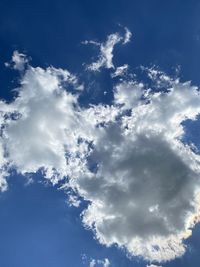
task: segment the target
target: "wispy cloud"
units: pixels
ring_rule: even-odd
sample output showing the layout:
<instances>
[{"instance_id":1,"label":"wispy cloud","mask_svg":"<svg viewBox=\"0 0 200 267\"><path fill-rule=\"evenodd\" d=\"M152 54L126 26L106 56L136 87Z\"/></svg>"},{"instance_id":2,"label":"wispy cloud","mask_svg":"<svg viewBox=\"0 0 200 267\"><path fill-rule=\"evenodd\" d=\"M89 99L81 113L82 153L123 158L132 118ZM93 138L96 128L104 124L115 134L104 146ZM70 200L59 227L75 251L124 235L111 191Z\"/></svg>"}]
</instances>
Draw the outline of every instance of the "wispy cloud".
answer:
<instances>
[{"instance_id":1,"label":"wispy cloud","mask_svg":"<svg viewBox=\"0 0 200 267\"><path fill-rule=\"evenodd\" d=\"M89 266L90 267L109 267L110 265L110 263L108 259L106 258L102 260L91 259Z\"/></svg>"},{"instance_id":2,"label":"wispy cloud","mask_svg":"<svg viewBox=\"0 0 200 267\"><path fill-rule=\"evenodd\" d=\"M97 42L93 41L85 41L81 43L86 44L92 44L100 47L100 53L97 61L87 66L88 70L97 71L101 71L99 70L103 67L109 69L114 69L113 58L113 52L114 48L117 44L122 43L123 45L128 43L130 41L132 34L126 27L124 36L120 35L119 33L115 33L108 36L106 42L102 43Z\"/></svg>"},{"instance_id":3,"label":"wispy cloud","mask_svg":"<svg viewBox=\"0 0 200 267\"><path fill-rule=\"evenodd\" d=\"M11 62L7 62L6 61L5 66L10 67L14 69L19 71L23 71L25 68L25 67L28 62L28 60L25 54L21 53L17 52L19 51L14 51L12 58L12 61Z\"/></svg>"},{"instance_id":4,"label":"wispy cloud","mask_svg":"<svg viewBox=\"0 0 200 267\"><path fill-rule=\"evenodd\" d=\"M114 73L111 74L113 78L116 77L120 76L124 76L126 73L128 69L128 65L126 64L123 65L118 67L117 67Z\"/></svg>"}]
</instances>

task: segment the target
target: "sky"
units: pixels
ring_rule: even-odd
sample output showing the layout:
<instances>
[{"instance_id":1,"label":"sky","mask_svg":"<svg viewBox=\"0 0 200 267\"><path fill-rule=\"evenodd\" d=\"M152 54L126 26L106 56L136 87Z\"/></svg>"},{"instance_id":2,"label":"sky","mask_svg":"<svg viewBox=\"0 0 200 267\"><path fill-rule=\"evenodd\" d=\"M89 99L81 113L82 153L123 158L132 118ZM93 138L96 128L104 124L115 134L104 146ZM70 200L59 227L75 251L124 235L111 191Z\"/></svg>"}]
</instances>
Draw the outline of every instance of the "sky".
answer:
<instances>
[{"instance_id":1,"label":"sky","mask_svg":"<svg viewBox=\"0 0 200 267\"><path fill-rule=\"evenodd\" d=\"M200 179L200 96L199 92L200 82L200 3L196 0L178 0L170 1L148 0L68 0L50 1L0 0L0 226L0 266L11 267L173 267L199 266L200 258L199 252L200 246Z\"/></svg>"}]
</instances>

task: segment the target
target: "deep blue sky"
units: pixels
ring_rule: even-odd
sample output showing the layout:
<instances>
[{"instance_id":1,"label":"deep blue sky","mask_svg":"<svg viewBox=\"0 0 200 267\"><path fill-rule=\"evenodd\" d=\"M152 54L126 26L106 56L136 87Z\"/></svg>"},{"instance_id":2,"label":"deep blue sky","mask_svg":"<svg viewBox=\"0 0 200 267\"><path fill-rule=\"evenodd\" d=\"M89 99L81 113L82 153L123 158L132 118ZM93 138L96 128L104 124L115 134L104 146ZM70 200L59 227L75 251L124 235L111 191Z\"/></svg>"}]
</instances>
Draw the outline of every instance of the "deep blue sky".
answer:
<instances>
[{"instance_id":1,"label":"deep blue sky","mask_svg":"<svg viewBox=\"0 0 200 267\"><path fill-rule=\"evenodd\" d=\"M89 39L103 41L108 34L120 30L120 24L129 28L133 34L133 41L125 47L117 49L117 55L114 59L114 63L121 64L128 63L133 69L141 65L150 66L155 64L168 73L173 73L175 68L180 65L182 80L190 80L195 84L200 85L200 0L175 0L171 1L155 0L39 0L30 1L0 0L0 96L9 101L13 94L9 91L17 85L17 77L15 71L5 68L3 63L10 60L13 50L17 49L31 56L33 65L47 66L51 65L68 69L76 73L81 72L83 62L91 62L91 56L94 56L94 50L79 43L84 40ZM23 178L15 175L10 178L10 189L0 196L0 266L5 267L75 267L88 266L82 263L81 254L85 252L88 257L100 259L108 257L112 267L146 266L144 262L135 259L129 260L124 253L114 248L108 249L97 244L90 232L83 229L79 216L80 210L66 206L64 193L49 186L45 186L37 182L25 187ZM163 266L197 267L200 262L199 247L200 249L199 232L198 226L190 242L190 251L182 258ZM198 145L197 131L199 133L200 125L190 124L189 138ZM105 86L109 87L105 73L103 80Z\"/></svg>"},{"instance_id":2,"label":"deep blue sky","mask_svg":"<svg viewBox=\"0 0 200 267\"><path fill-rule=\"evenodd\" d=\"M0 0L0 22L1 68L0 85L5 91L5 85L10 82L9 70L6 73L9 79L5 79L5 72L2 68L5 61L10 59L13 49L18 49L25 52L32 57L34 63L42 66L51 65L58 67L64 67L76 72L81 70L83 62L88 62L92 54L89 47L81 46L80 42L87 39L105 40L105 36L110 33L119 29L119 23L123 26L127 26L133 33L133 42L124 49L119 49L115 61L121 63L127 63L133 67L137 67L140 65L148 66L152 64L158 65L163 69L170 72L179 64L181 67L181 73L185 80L191 80L195 83L200 83L199 73L200 61L200 20L199 16L200 10L200 4L198 0L192 0L188 1L184 0L165 1L153 0L130 0L123 1L105 0L99 1L83 0L37 1L18 1Z\"/></svg>"}]
</instances>

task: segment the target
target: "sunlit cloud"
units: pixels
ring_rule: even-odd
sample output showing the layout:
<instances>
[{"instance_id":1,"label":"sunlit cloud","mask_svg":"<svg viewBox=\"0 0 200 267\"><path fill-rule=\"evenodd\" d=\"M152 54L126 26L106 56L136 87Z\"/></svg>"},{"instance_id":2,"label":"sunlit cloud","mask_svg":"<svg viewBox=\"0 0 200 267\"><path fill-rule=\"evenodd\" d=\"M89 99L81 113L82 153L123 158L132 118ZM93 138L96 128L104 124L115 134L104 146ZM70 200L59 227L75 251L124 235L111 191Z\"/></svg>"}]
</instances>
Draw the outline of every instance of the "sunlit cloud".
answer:
<instances>
[{"instance_id":1,"label":"sunlit cloud","mask_svg":"<svg viewBox=\"0 0 200 267\"><path fill-rule=\"evenodd\" d=\"M20 84L17 97L7 104L3 99L0 103L0 122L1 126L0 149L0 163L1 167L0 186L2 191L7 189L7 177L11 169L15 168L17 172L26 175L42 171L44 177L54 185L58 183L63 190L71 189L67 192L69 204L78 207L81 201L87 200L89 204L81 214L83 225L91 230L98 241L105 246L115 245L126 250L129 254L142 257L147 260L160 262L170 260L183 255L186 250L185 240L192 234L192 229L199 220L200 157L191 146L182 142L185 132L183 123L186 119L195 120L200 112L200 97L198 89L189 82L182 82L177 78L170 77L164 73L154 68L145 69L146 75L150 78L157 90L152 89L143 82L138 82L134 75L123 75L128 69L127 65L115 68L112 61L114 45L126 43L130 40L131 34L126 28L125 37L117 33L108 36L104 44L94 43L100 47L100 55L98 61L89 66L90 70L99 70L103 67L114 69L111 73L111 79L121 75L121 79L113 84L113 98L108 105L101 104L91 105L84 107L80 102L80 97L84 92L85 88L79 81L79 76L71 73L67 70L52 67L44 68L31 66L24 54L15 51L10 66L21 72ZM108 267L110 263L106 258L102 263L97 260L90 261L90 267L99 266Z\"/></svg>"}]
</instances>

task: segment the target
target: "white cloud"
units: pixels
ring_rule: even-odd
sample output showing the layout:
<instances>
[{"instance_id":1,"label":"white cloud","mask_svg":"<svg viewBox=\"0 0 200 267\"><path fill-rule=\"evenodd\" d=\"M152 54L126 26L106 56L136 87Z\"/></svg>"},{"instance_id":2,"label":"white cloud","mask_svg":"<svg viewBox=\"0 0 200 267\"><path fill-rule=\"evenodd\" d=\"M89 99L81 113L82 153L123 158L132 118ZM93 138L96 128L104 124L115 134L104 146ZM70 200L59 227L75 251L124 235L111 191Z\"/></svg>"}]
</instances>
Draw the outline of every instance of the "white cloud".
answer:
<instances>
[{"instance_id":1,"label":"white cloud","mask_svg":"<svg viewBox=\"0 0 200 267\"><path fill-rule=\"evenodd\" d=\"M100 54L97 61L91 64L87 67L88 69L94 71L98 71L103 67L107 68L108 69L114 69L113 58L113 52L114 48L118 43L122 42L122 44L125 44L129 42L132 35L130 31L126 28L125 29L125 34L126 35L122 36L118 33L116 33L109 35L105 43L100 43L92 41L84 41L83 44L93 44L100 47Z\"/></svg>"},{"instance_id":2,"label":"white cloud","mask_svg":"<svg viewBox=\"0 0 200 267\"><path fill-rule=\"evenodd\" d=\"M101 44L101 43L91 40L84 40L86 41L82 41L81 44L86 45L91 44L97 46L99 46L100 48Z\"/></svg>"},{"instance_id":3,"label":"white cloud","mask_svg":"<svg viewBox=\"0 0 200 267\"><path fill-rule=\"evenodd\" d=\"M192 151L190 147L185 145L180 141L184 132L181 122L188 118L193 119L200 113L200 98L197 88L193 87L188 83L181 83L176 80L168 89L165 93L155 93L145 89L141 85L134 82L120 83L115 90L115 104L121 104L118 116L99 130L95 137L94 148L90 154L89 161L92 165L97 164L95 170L90 175L81 176L71 182L71 186L76 188L80 195L91 202L87 209L82 214L84 224L93 230L100 243L107 245L117 244L127 249L130 253L138 256L142 255L146 260L155 260L159 262L173 259L183 254L186 248L183 242L191 233L191 229L199 215L199 167L200 157ZM129 115L123 112L128 109L133 111Z\"/></svg>"},{"instance_id":4,"label":"white cloud","mask_svg":"<svg viewBox=\"0 0 200 267\"><path fill-rule=\"evenodd\" d=\"M106 258L102 260L99 260L91 259L89 266L90 267L109 267L110 265L110 261Z\"/></svg>"},{"instance_id":5,"label":"white cloud","mask_svg":"<svg viewBox=\"0 0 200 267\"><path fill-rule=\"evenodd\" d=\"M0 101L0 190L1 192L6 191L8 186L7 184L6 177L8 176L7 169L7 162L5 158L5 153L6 153L4 149L3 130L4 118L6 112L9 112L9 110L6 103L2 101Z\"/></svg>"},{"instance_id":6,"label":"white cloud","mask_svg":"<svg viewBox=\"0 0 200 267\"><path fill-rule=\"evenodd\" d=\"M187 248L183 241L192 234L192 229L199 220L200 156L194 152L192 148L183 144L181 140L184 135L183 121L187 119L195 120L200 111L200 97L198 89L189 83L182 83L178 80L170 78L162 73L155 73L149 69L149 75L159 89L165 86L165 90L154 91L146 88L143 83L138 83L134 80L122 80L113 88L114 98L111 105L92 105L87 108L79 105L79 79L65 70L50 67L45 69L28 66L21 80L18 96L9 104L0 101L1 116L0 121L2 132L0 142L0 164L2 172L0 183L2 190L6 188L6 176L10 167L15 167L18 172L23 174L35 172L42 169L45 177L55 184L62 179L63 183L62 189L69 188L74 191L69 197L69 202L73 205L78 206L80 202L79 196L90 202L82 214L83 225L92 230L100 243L109 246L116 244L120 247L124 248L132 255L141 256L147 260L160 262L170 260L182 255ZM93 260L90 267L100 264L105 267L109 267L109 260ZM67 91L69 85L73 85L74 90ZM65 180L68 176L69 181Z\"/></svg>"},{"instance_id":7,"label":"white cloud","mask_svg":"<svg viewBox=\"0 0 200 267\"><path fill-rule=\"evenodd\" d=\"M0 138L0 190L1 192L6 191L8 186L7 184L6 177L9 174L7 174L5 166L4 166L6 162L4 156L4 152L2 138Z\"/></svg>"},{"instance_id":8,"label":"white cloud","mask_svg":"<svg viewBox=\"0 0 200 267\"><path fill-rule=\"evenodd\" d=\"M126 109L131 109L132 107L136 107L139 103L140 105L140 100L142 96L144 93L143 88L143 84L141 83L139 84L135 82L131 81L127 82L122 82L118 84L117 85L115 88L114 100L116 104L120 104L124 106L122 107Z\"/></svg>"},{"instance_id":9,"label":"white cloud","mask_svg":"<svg viewBox=\"0 0 200 267\"><path fill-rule=\"evenodd\" d=\"M115 45L121 41L121 37L120 35L116 33L117 34L112 34L108 36L108 38L106 42L100 45L100 55L98 61L93 63L87 67L91 70L94 71L98 71L101 67L110 68L114 68L113 61L112 63L113 55L113 50Z\"/></svg>"},{"instance_id":10,"label":"white cloud","mask_svg":"<svg viewBox=\"0 0 200 267\"><path fill-rule=\"evenodd\" d=\"M79 207L79 206L81 202L77 197L76 195L69 194L68 203L70 206Z\"/></svg>"},{"instance_id":11,"label":"white cloud","mask_svg":"<svg viewBox=\"0 0 200 267\"><path fill-rule=\"evenodd\" d=\"M147 267L163 267L159 265L159 266L154 264L151 264L146 266Z\"/></svg>"},{"instance_id":12,"label":"white cloud","mask_svg":"<svg viewBox=\"0 0 200 267\"><path fill-rule=\"evenodd\" d=\"M25 54L21 53L17 52L19 51L14 51L12 58L12 59L11 63L6 63L4 64L8 67L11 67L16 70L23 71L25 67L25 66L28 62L28 60Z\"/></svg>"},{"instance_id":13,"label":"white cloud","mask_svg":"<svg viewBox=\"0 0 200 267\"><path fill-rule=\"evenodd\" d=\"M115 77L121 76L124 76L126 74L128 67L128 66L129 65L125 64L121 66L116 68L115 72L112 74L110 75L114 78Z\"/></svg>"},{"instance_id":14,"label":"white cloud","mask_svg":"<svg viewBox=\"0 0 200 267\"><path fill-rule=\"evenodd\" d=\"M70 161L81 150L84 154L84 142L77 144L80 131L84 136L84 131L77 128L86 127L80 124L83 123L83 119L80 119L81 114L77 105L77 95L67 92L63 86L67 86L72 83L77 87L77 80L66 71L59 69L49 68L45 70L40 68L33 68L29 66L21 81L21 86L18 90L19 95L13 102L7 105L7 110L17 118L13 120L8 117L5 121L5 129L3 135L3 140L6 151L6 158L10 166L14 166L18 172L25 173L37 172L41 167L44 171L44 175L54 183L73 172L72 167L67 164L68 159L65 154L70 155ZM74 167L76 163L74 159L73 163Z\"/></svg>"},{"instance_id":15,"label":"white cloud","mask_svg":"<svg viewBox=\"0 0 200 267\"><path fill-rule=\"evenodd\" d=\"M126 43L130 42L132 35L132 34L128 28L126 26L125 29L125 33L124 40L123 44L128 44Z\"/></svg>"},{"instance_id":16,"label":"white cloud","mask_svg":"<svg viewBox=\"0 0 200 267\"><path fill-rule=\"evenodd\" d=\"M94 259L93 258L90 262L89 267L94 267L96 263L96 260Z\"/></svg>"}]
</instances>

